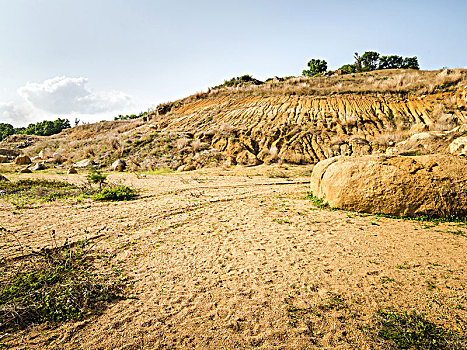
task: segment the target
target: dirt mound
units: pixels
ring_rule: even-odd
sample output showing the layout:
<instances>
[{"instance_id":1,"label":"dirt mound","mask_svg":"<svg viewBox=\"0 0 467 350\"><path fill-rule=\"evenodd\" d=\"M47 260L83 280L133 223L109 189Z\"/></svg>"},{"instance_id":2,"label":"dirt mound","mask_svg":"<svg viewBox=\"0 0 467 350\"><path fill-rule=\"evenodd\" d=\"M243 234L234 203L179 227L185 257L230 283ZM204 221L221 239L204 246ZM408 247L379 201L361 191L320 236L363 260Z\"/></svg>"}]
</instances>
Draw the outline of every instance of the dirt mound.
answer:
<instances>
[{"instance_id":1,"label":"dirt mound","mask_svg":"<svg viewBox=\"0 0 467 350\"><path fill-rule=\"evenodd\" d=\"M331 207L361 212L412 217L426 215L432 217L467 216L467 159L450 155L426 155L417 157L389 156L336 157L318 163L313 170L311 185L311 189L314 195L325 200Z\"/></svg>"},{"instance_id":2,"label":"dirt mound","mask_svg":"<svg viewBox=\"0 0 467 350\"><path fill-rule=\"evenodd\" d=\"M57 151L72 163L84 159L90 159L110 169L112 163L119 159L127 160L129 171L168 168L175 170L184 165L196 168L211 166L242 164L247 165L280 162L295 164L313 164L333 156L379 154L418 133L455 130L446 137L434 137L431 147L408 144L400 147L402 152L417 154L447 152L448 145L455 138L464 135L456 126L467 123L467 103L466 94L467 70L446 70L438 72L389 70L362 74L313 78L301 77L243 87L215 89L158 107L144 118L82 125L53 136L36 138L10 137L5 143L22 148L31 157L44 150L51 154Z\"/></svg>"}]
</instances>

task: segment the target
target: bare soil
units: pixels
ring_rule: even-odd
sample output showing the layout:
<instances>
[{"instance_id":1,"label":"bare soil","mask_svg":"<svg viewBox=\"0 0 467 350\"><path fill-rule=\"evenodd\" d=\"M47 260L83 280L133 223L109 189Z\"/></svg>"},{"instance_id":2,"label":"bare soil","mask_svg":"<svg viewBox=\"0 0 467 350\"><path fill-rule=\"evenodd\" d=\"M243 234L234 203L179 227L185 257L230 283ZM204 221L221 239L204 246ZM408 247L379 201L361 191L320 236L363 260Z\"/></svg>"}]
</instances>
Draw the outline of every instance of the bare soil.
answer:
<instances>
[{"instance_id":1,"label":"bare soil","mask_svg":"<svg viewBox=\"0 0 467 350\"><path fill-rule=\"evenodd\" d=\"M78 202L74 200L38 203L19 209L0 199L1 258L9 258L53 245L52 229L58 243L95 237L95 249L111 253L113 266L122 270L133 281L127 293L133 297L113 303L100 315L93 315L83 321L52 325L38 325L10 334L0 334L0 347L11 349L247 349L392 349L391 343L377 336L378 319L377 310L416 311L438 325L465 334L467 316L466 277L467 259L466 252L467 228L464 224L420 222L361 215L352 212L318 209L305 197L309 188L309 167L258 166L253 168L205 169L187 173L155 174L112 174L108 179L140 189L141 197L135 201L101 203L88 199ZM7 176L11 179L38 177L80 183L85 181L85 175L35 174Z\"/></svg>"}]
</instances>

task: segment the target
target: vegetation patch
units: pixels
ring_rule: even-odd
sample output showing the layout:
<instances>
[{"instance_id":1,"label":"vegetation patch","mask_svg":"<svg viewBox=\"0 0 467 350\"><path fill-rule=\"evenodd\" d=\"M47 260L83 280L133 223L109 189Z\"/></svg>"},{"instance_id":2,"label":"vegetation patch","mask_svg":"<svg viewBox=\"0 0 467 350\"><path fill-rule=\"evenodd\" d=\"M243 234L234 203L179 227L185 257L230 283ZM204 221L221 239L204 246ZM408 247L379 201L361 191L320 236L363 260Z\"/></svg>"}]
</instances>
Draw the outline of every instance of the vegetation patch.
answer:
<instances>
[{"instance_id":1,"label":"vegetation patch","mask_svg":"<svg viewBox=\"0 0 467 350\"><path fill-rule=\"evenodd\" d=\"M138 194L133 188L123 185L121 186L111 187L102 189L93 195L93 200L106 201L122 201L131 200L136 198Z\"/></svg>"},{"instance_id":2,"label":"vegetation patch","mask_svg":"<svg viewBox=\"0 0 467 350\"><path fill-rule=\"evenodd\" d=\"M328 203L322 198L321 198L314 196L312 192L308 192L306 196L305 195L305 199L308 199L312 201L313 205L319 208L324 209L330 209L330 207Z\"/></svg>"},{"instance_id":3,"label":"vegetation patch","mask_svg":"<svg viewBox=\"0 0 467 350\"><path fill-rule=\"evenodd\" d=\"M459 334L436 325L425 319L423 315L419 315L414 311L401 313L378 311L378 315L381 317L380 328L377 334L382 338L392 341L398 349L465 349L466 343Z\"/></svg>"},{"instance_id":4,"label":"vegetation patch","mask_svg":"<svg viewBox=\"0 0 467 350\"><path fill-rule=\"evenodd\" d=\"M53 323L81 319L91 314L101 312L110 301L123 298L121 294L125 286L124 279L121 274L113 271L99 273L95 271L88 241L80 241L73 245L65 245L43 250L27 258L20 264L9 261L3 261L0 266L0 331L21 329L35 323L49 322Z\"/></svg>"},{"instance_id":5,"label":"vegetation patch","mask_svg":"<svg viewBox=\"0 0 467 350\"><path fill-rule=\"evenodd\" d=\"M36 202L34 201L48 202L63 199L89 195L92 193L92 189L81 187L66 182L38 179L24 179L17 181L4 181L0 182L0 198L3 197L15 206L20 207Z\"/></svg>"}]
</instances>

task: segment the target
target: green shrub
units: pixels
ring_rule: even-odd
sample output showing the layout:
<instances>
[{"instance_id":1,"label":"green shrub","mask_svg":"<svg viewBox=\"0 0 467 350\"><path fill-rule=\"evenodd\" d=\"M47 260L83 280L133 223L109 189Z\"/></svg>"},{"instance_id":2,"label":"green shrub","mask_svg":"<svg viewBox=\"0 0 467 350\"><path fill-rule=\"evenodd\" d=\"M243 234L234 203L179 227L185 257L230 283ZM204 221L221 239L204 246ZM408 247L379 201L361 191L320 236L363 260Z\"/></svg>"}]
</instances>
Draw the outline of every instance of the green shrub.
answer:
<instances>
[{"instance_id":1,"label":"green shrub","mask_svg":"<svg viewBox=\"0 0 467 350\"><path fill-rule=\"evenodd\" d=\"M89 184L99 184L99 188L101 188L103 184L104 184L107 177L107 175L103 174L102 173L99 169L92 167L91 168L89 172L86 177L87 181L88 179Z\"/></svg>"},{"instance_id":2,"label":"green shrub","mask_svg":"<svg viewBox=\"0 0 467 350\"><path fill-rule=\"evenodd\" d=\"M116 186L118 187L105 188L94 194L93 198L94 200L109 201L118 201L131 200L137 198L137 192L133 189L127 186Z\"/></svg>"},{"instance_id":3,"label":"green shrub","mask_svg":"<svg viewBox=\"0 0 467 350\"><path fill-rule=\"evenodd\" d=\"M109 301L122 298L120 293L125 289L121 274L115 272L101 273L95 272L91 263L90 252L87 241L80 241L72 246L68 245L42 250L37 255L33 255L18 267L18 263L9 263L4 261L0 268L0 330L24 328L34 323L51 322L58 322L81 319L90 314L101 311Z\"/></svg>"}]
</instances>

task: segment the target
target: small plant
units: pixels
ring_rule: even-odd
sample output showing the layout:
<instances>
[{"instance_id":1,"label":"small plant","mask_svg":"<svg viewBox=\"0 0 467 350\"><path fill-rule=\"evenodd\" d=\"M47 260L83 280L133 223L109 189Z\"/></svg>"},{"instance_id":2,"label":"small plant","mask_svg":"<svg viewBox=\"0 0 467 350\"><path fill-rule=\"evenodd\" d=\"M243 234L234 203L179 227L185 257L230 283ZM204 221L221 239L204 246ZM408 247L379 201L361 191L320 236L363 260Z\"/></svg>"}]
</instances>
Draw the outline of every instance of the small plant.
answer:
<instances>
[{"instance_id":1,"label":"small plant","mask_svg":"<svg viewBox=\"0 0 467 350\"><path fill-rule=\"evenodd\" d=\"M391 278L387 276L382 276L380 279L380 283L383 284L390 283L388 282L393 282L396 280L393 278Z\"/></svg>"},{"instance_id":2,"label":"small plant","mask_svg":"<svg viewBox=\"0 0 467 350\"><path fill-rule=\"evenodd\" d=\"M137 192L132 188L127 186L121 185L123 186L118 186L109 188L105 188L93 195L93 200L106 201L123 201L135 199L137 196Z\"/></svg>"},{"instance_id":3,"label":"small plant","mask_svg":"<svg viewBox=\"0 0 467 350\"><path fill-rule=\"evenodd\" d=\"M329 208L329 204L325 202L326 201L322 198L319 198L315 196L314 196L312 192L308 192L305 198L311 200L313 204L314 205L319 208Z\"/></svg>"},{"instance_id":4,"label":"small plant","mask_svg":"<svg viewBox=\"0 0 467 350\"><path fill-rule=\"evenodd\" d=\"M426 320L423 315L418 315L414 310L410 313L405 312L401 313L378 311L378 315L381 317L378 335L384 339L391 340L398 349L460 349L465 349L465 343L458 334L440 327Z\"/></svg>"},{"instance_id":5,"label":"small plant","mask_svg":"<svg viewBox=\"0 0 467 350\"><path fill-rule=\"evenodd\" d=\"M97 273L93 270L90 246L87 241L80 241L72 245L55 246L51 249L45 249L25 259L19 267L17 263L6 261L0 268L0 330L17 329L22 329L33 323L52 322L58 322L81 319L92 313L101 311L109 301L121 298L120 293L123 289L121 275L112 272L106 273Z\"/></svg>"},{"instance_id":6,"label":"small plant","mask_svg":"<svg viewBox=\"0 0 467 350\"><path fill-rule=\"evenodd\" d=\"M104 184L107 177L107 175L103 174L102 173L100 170L92 166L89 172L86 177L86 178L90 185L91 184L98 184L100 189L101 188L102 188L103 183Z\"/></svg>"}]
</instances>

